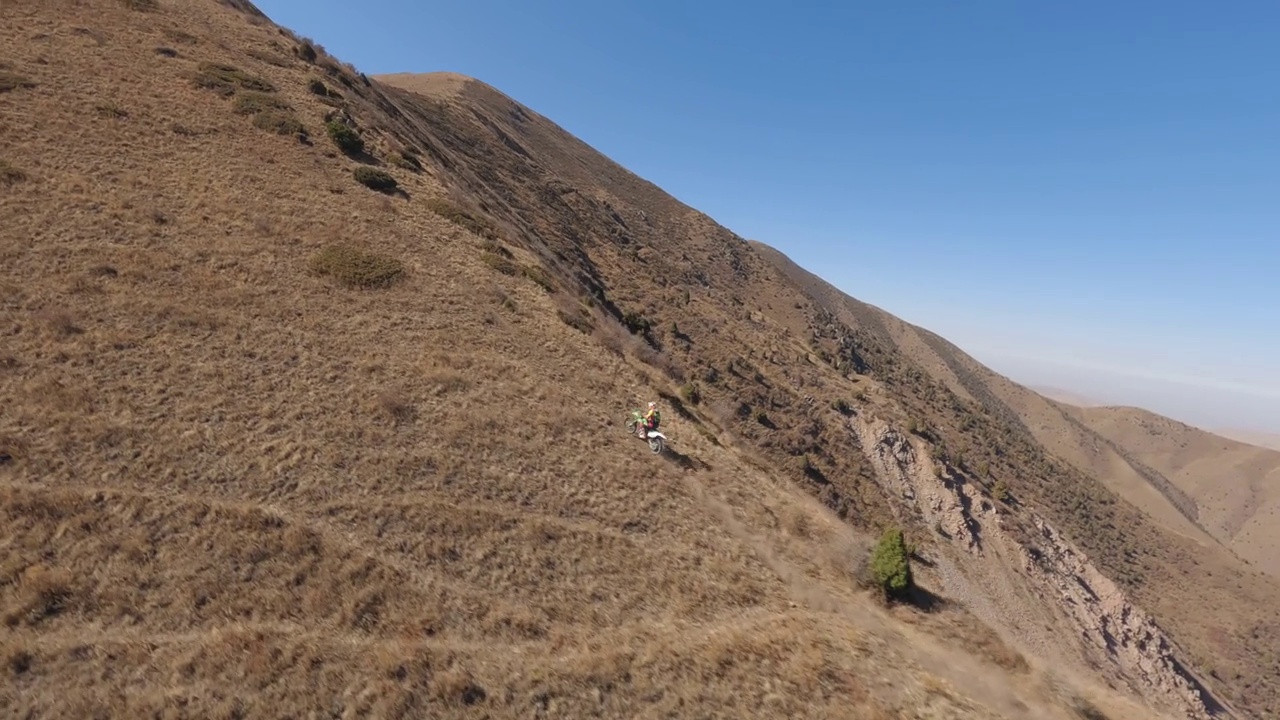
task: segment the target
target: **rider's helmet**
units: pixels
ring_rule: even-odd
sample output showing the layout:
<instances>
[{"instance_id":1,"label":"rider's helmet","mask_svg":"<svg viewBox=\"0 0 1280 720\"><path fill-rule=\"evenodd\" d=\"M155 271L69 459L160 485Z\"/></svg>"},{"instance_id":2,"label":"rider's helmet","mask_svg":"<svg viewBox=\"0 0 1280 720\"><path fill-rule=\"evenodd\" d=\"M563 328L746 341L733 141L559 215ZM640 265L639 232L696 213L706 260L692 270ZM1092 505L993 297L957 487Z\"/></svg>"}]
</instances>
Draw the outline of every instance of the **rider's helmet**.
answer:
<instances>
[{"instance_id":1,"label":"rider's helmet","mask_svg":"<svg viewBox=\"0 0 1280 720\"><path fill-rule=\"evenodd\" d=\"M648 404L648 409L652 411L652 410L656 409L657 405L658 404L654 401L650 401Z\"/></svg>"}]
</instances>

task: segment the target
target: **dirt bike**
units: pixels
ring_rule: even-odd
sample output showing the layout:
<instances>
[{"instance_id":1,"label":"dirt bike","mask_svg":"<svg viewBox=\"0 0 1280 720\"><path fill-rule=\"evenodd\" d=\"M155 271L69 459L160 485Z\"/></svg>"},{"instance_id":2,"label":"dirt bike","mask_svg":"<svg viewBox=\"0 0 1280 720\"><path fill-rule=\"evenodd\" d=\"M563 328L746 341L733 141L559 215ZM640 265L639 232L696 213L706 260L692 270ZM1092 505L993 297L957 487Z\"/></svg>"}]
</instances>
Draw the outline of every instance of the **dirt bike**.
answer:
<instances>
[{"instance_id":1,"label":"dirt bike","mask_svg":"<svg viewBox=\"0 0 1280 720\"><path fill-rule=\"evenodd\" d=\"M631 416L626 425L628 433L636 435L638 438L647 440L650 450L655 454L663 453L667 440L666 436L657 430L646 431L643 419L643 412L636 410L631 412Z\"/></svg>"}]
</instances>

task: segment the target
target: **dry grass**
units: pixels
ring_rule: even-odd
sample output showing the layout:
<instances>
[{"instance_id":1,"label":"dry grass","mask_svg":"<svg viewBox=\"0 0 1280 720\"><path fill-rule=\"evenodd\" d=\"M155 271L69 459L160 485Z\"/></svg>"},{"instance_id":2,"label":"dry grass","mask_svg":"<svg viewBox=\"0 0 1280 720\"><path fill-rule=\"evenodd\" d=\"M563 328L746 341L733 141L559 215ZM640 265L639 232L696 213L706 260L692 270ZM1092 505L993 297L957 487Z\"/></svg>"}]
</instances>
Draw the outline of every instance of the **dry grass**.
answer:
<instances>
[{"instance_id":1,"label":"dry grass","mask_svg":"<svg viewBox=\"0 0 1280 720\"><path fill-rule=\"evenodd\" d=\"M0 121L29 129L23 143L5 147L6 160L37 175L40 183L13 183L0 198L9 225L0 242L0 581L3 655L13 685L0 691L0 707L13 716L477 716L913 717L1069 717L1070 707L1028 691L1015 657L959 617L895 618L878 611L852 583L852 527L873 528L896 511L829 402L855 389L833 369L800 361L804 332L764 304L795 309L800 295L733 237L503 98L465 93L446 105L372 84L301 39L294 68L253 54L286 36L223 2L161 3L158 23L105 7L116 0L53 4L20 1L0 36L18 67L39 68L40 91L7 94ZM411 147L429 172L404 172L405 202L350 188L354 162L331 149L273 139L238 116L236 103L260 102L254 117L284 111L275 98L305 123L322 123L337 102L359 127L360 149L382 162ZM663 394L675 455L657 458L620 428L626 410ZM127 99L129 119L82 129L84 112L115 97ZM886 380L866 379L867 404L915 397ZM729 400L766 412L774 427L711 412ZM785 478L784 461L803 451L827 479ZM992 471L1013 479L1030 461L1008 457ZM702 402L675 406L688 379L696 378ZM651 332L632 333L620 321L628 313L652 320ZM176 61L154 55L162 41L184 48ZM488 255L511 262L514 274L493 271ZM317 72L342 96L311 86ZM683 340L664 332L676 320Z\"/></svg>"},{"instance_id":2,"label":"dry grass","mask_svg":"<svg viewBox=\"0 0 1280 720\"><path fill-rule=\"evenodd\" d=\"M0 70L0 93L5 93L20 89L29 89L37 87L37 83L29 79L27 76L4 70Z\"/></svg>"}]
</instances>

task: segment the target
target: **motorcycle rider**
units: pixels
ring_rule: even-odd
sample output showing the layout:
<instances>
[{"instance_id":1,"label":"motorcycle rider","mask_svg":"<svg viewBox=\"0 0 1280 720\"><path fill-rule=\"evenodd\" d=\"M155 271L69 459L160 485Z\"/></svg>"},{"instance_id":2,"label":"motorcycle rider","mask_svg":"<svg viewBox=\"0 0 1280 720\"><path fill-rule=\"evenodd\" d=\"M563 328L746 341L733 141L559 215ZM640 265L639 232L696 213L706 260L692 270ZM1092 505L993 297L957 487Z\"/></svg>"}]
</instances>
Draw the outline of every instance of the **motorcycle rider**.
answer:
<instances>
[{"instance_id":1,"label":"motorcycle rider","mask_svg":"<svg viewBox=\"0 0 1280 720\"><path fill-rule=\"evenodd\" d=\"M644 431L646 437L648 432L657 430L661 420L661 416L655 401L648 402L647 412L642 416Z\"/></svg>"}]
</instances>

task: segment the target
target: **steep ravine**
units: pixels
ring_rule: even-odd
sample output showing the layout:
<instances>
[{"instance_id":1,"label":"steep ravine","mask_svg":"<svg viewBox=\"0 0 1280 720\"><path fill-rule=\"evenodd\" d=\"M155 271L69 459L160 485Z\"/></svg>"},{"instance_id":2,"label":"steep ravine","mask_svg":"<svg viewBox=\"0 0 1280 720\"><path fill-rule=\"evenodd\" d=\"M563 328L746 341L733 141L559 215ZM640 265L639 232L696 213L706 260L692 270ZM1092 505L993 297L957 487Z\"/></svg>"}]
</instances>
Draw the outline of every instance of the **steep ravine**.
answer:
<instances>
[{"instance_id":1,"label":"steep ravine","mask_svg":"<svg viewBox=\"0 0 1280 720\"><path fill-rule=\"evenodd\" d=\"M947 595L961 602L994 628L1002 628L1014 645L1026 648L1046 662L1065 662L1123 680L1130 689L1165 710L1193 720L1229 716L1175 658L1168 639L1152 617L1136 606L1076 548L1039 515L1020 509L1035 531L1029 540L1019 540L1003 526L1004 517L994 504L950 468L931 460L925 443L896 430L885 421L857 415L848 422L886 489L902 500L904 511L914 512L942 537L948 539L951 552L940 553L933 568ZM1052 648L1061 648L1063 635L1076 635L1079 653L1074 657L1064 657ZM968 558L951 558L956 549ZM1036 607L1051 609L1051 616Z\"/></svg>"}]
</instances>

